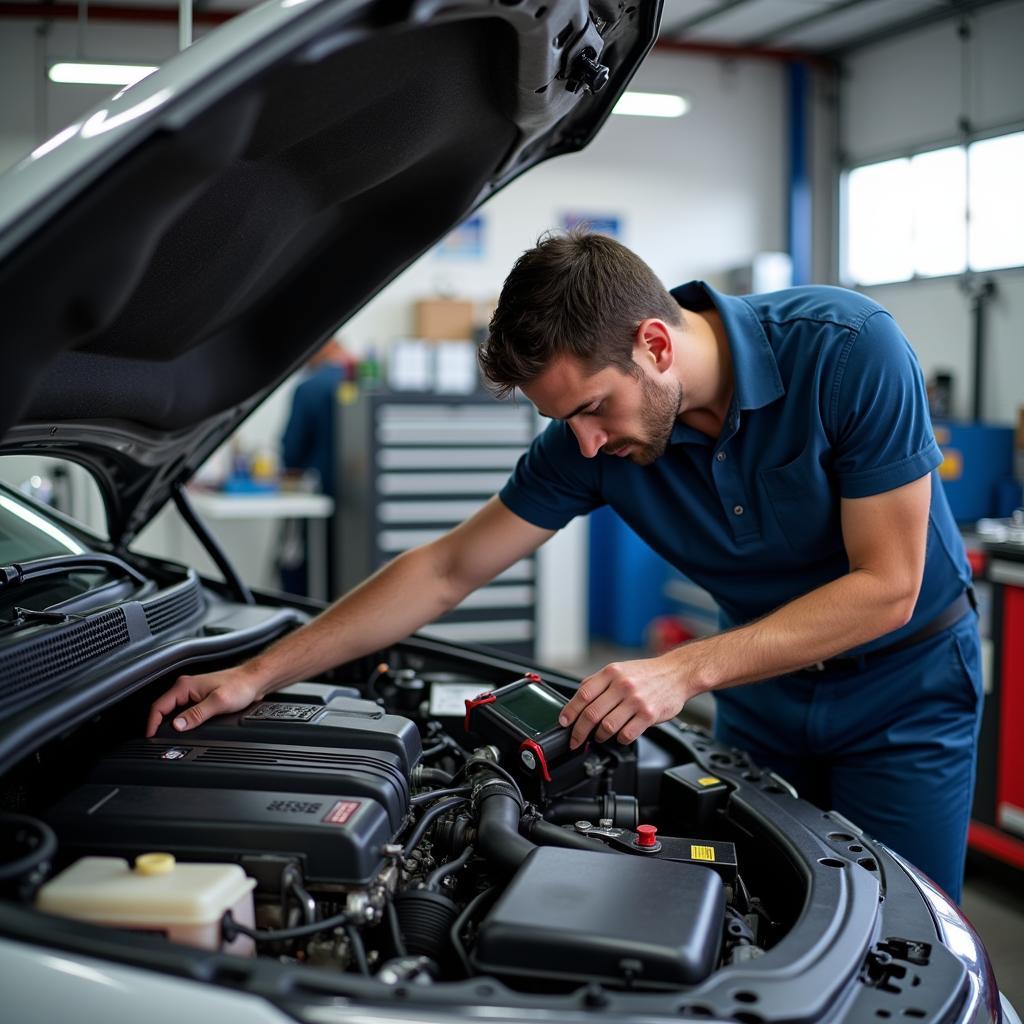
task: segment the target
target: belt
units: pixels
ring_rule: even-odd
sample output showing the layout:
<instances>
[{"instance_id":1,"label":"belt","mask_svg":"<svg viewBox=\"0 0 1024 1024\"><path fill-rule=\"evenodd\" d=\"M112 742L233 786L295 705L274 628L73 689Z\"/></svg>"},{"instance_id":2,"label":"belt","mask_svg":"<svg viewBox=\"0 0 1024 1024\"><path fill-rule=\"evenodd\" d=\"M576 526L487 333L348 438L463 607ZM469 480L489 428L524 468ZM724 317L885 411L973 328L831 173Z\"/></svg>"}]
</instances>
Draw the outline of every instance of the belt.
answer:
<instances>
[{"instance_id":1,"label":"belt","mask_svg":"<svg viewBox=\"0 0 1024 1024\"><path fill-rule=\"evenodd\" d=\"M957 622L970 610L977 610L977 601L973 588L969 586L962 594L934 618L919 629L890 645L867 652L861 655L833 657L798 670L796 674L820 675L832 671L862 670L876 660L909 648L926 640Z\"/></svg>"}]
</instances>

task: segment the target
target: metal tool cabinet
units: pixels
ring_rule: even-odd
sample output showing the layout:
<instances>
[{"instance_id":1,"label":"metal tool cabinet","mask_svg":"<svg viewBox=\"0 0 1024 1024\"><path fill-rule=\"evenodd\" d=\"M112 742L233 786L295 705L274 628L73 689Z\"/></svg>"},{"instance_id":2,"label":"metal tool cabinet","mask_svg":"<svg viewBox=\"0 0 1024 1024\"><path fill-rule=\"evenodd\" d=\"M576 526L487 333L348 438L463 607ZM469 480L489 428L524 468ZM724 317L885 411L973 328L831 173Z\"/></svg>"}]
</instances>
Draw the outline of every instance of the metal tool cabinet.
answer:
<instances>
[{"instance_id":1,"label":"metal tool cabinet","mask_svg":"<svg viewBox=\"0 0 1024 1024\"><path fill-rule=\"evenodd\" d=\"M500 403L485 392L467 396L404 392L372 391L349 395L340 405L338 450L342 453L342 471L336 523L337 576L345 591L401 552L435 538L480 508L501 486L537 430L537 418L529 403ZM490 584L468 596L463 604L421 632L456 641L486 645L532 658L535 641L536 558L532 556L513 565Z\"/></svg>"}]
</instances>

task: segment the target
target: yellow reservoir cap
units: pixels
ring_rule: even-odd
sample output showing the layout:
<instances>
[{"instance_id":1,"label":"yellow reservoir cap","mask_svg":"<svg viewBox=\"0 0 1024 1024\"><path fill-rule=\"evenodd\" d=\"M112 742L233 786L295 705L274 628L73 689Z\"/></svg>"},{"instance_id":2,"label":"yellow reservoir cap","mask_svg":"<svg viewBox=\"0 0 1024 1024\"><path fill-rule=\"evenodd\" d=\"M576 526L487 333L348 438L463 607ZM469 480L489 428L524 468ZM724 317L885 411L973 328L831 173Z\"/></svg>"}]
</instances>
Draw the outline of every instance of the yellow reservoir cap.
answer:
<instances>
[{"instance_id":1,"label":"yellow reservoir cap","mask_svg":"<svg viewBox=\"0 0 1024 1024\"><path fill-rule=\"evenodd\" d=\"M174 871L176 864L175 858L172 854L161 852L154 852L140 855L135 860L135 870L138 874L146 876L165 875Z\"/></svg>"}]
</instances>

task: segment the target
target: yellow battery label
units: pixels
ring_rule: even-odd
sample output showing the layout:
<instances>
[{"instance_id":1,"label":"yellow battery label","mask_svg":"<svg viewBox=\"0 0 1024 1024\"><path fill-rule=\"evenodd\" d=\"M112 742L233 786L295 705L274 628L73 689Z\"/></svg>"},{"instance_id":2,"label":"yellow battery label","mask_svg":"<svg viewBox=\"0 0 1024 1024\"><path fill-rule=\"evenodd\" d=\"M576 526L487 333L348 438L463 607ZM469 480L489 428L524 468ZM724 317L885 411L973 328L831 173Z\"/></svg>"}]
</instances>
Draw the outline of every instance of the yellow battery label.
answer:
<instances>
[{"instance_id":1,"label":"yellow battery label","mask_svg":"<svg viewBox=\"0 0 1024 1024\"><path fill-rule=\"evenodd\" d=\"M715 777L709 776L698 778L698 784L702 786L709 786L719 784L721 780Z\"/></svg>"},{"instance_id":2,"label":"yellow battery label","mask_svg":"<svg viewBox=\"0 0 1024 1024\"><path fill-rule=\"evenodd\" d=\"M691 858L697 860L715 862L715 850L713 846L699 845L691 845Z\"/></svg>"}]
</instances>

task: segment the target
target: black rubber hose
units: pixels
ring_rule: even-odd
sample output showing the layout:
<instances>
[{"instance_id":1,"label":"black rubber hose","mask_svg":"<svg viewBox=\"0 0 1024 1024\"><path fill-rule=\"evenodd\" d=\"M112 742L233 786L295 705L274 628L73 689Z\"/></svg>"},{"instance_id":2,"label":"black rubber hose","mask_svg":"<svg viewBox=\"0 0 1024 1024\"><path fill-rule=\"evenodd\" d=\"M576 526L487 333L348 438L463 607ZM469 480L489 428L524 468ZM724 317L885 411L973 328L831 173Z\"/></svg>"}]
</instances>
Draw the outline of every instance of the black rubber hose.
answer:
<instances>
[{"instance_id":1,"label":"black rubber hose","mask_svg":"<svg viewBox=\"0 0 1024 1024\"><path fill-rule=\"evenodd\" d=\"M426 877L424 884L427 889L434 890L438 888L445 877L461 869L475 853L473 846L468 846L458 857L437 868Z\"/></svg>"},{"instance_id":2,"label":"black rubber hose","mask_svg":"<svg viewBox=\"0 0 1024 1024\"><path fill-rule=\"evenodd\" d=\"M399 958L406 956L407 952L399 923L397 914L393 899L388 899L385 914L391 938L395 956Z\"/></svg>"},{"instance_id":3,"label":"black rubber hose","mask_svg":"<svg viewBox=\"0 0 1024 1024\"><path fill-rule=\"evenodd\" d=\"M619 853L600 841L551 823L538 816L529 816L522 819L520 823L520 832L529 839L539 845L546 845L608 853Z\"/></svg>"},{"instance_id":4,"label":"black rubber hose","mask_svg":"<svg viewBox=\"0 0 1024 1024\"><path fill-rule=\"evenodd\" d=\"M480 853L491 864L507 872L514 872L537 846L519 834L519 822L522 812L522 805L506 786L492 786L492 792L484 791L479 798L479 818L477 842Z\"/></svg>"},{"instance_id":5,"label":"black rubber hose","mask_svg":"<svg viewBox=\"0 0 1024 1024\"><path fill-rule=\"evenodd\" d=\"M434 790L418 794L410 799L411 805L415 807L429 802L436 799L456 795L468 795L472 790L472 786L458 786Z\"/></svg>"},{"instance_id":6,"label":"black rubber hose","mask_svg":"<svg viewBox=\"0 0 1024 1024\"><path fill-rule=\"evenodd\" d=\"M344 925L345 934L349 942L351 953L358 972L363 975L370 974L365 948L361 935L353 924L349 923Z\"/></svg>"},{"instance_id":7,"label":"black rubber hose","mask_svg":"<svg viewBox=\"0 0 1024 1024\"><path fill-rule=\"evenodd\" d=\"M454 797L441 801L427 809L409 836L402 844L406 854L410 853L421 840L426 832L435 821L449 810L466 802L467 797Z\"/></svg>"},{"instance_id":8,"label":"black rubber hose","mask_svg":"<svg viewBox=\"0 0 1024 1024\"><path fill-rule=\"evenodd\" d=\"M449 933L451 945L458 957L466 977L472 977L474 973L461 938L461 931L482 903L497 894L498 886L493 886L476 895L466 906L452 926Z\"/></svg>"},{"instance_id":9,"label":"black rubber hose","mask_svg":"<svg viewBox=\"0 0 1024 1024\"><path fill-rule=\"evenodd\" d=\"M267 942L288 941L315 935L323 931L352 924L349 913L341 913L312 923L285 929L260 930L252 928L235 921L230 910L225 912L221 920L222 936L226 942L232 942L240 933L258 942Z\"/></svg>"},{"instance_id":10,"label":"black rubber hose","mask_svg":"<svg viewBox=\"0 0 1024 1024\"><path fill-rule=\"evenodd\" d=\"M638 807L636 799L617 794L595 797L567 797L552 802L544 811L544 816L548 821L556 824L571 823L581 820L597 821L603 818L611 818L615 827L634 829L638 823Z\"/></svg>"},{"instance_id":11,"label":"black rubber hose","mask_svg":"<svg viewBox=\"0 0 1024 1024\"><path fill-rule=\"evenodd\" d=\"M412 773L413 785L418 788L425 788L429 786L448 787L452 782L452 775L440 769L423 766L418 766Z\"/></svg>"}]
</instances>

